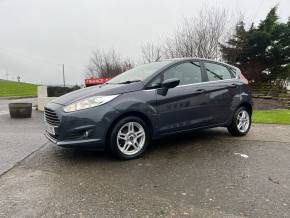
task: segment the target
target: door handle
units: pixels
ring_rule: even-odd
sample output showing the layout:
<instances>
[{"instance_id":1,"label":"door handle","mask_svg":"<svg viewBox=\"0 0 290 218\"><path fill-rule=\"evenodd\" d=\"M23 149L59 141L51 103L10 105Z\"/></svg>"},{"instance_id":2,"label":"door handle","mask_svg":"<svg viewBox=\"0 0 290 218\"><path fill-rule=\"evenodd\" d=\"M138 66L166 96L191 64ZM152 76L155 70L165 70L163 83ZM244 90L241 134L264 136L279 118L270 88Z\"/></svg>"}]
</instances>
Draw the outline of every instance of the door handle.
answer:
<instances>
[{"instance_id":1,"label":"door handle","mask_svg":"<svg viewBox=\"0 0 290 218\"><path fill-rule=\"evenodd\" d=\"M231 88L236 88L237 86L238 85L234 83L227 86Z\"/></svg>"},{"instance_id":2,"label":"door handle","mask_svg":"<svg viewBox=\"0 0 290 218\"><path fill-rule=\"evenodd\" d=\"M199 89L195 91L194 94L200 94L205 93L206 90L204 89Z\"/></svg>"}]
</instances>

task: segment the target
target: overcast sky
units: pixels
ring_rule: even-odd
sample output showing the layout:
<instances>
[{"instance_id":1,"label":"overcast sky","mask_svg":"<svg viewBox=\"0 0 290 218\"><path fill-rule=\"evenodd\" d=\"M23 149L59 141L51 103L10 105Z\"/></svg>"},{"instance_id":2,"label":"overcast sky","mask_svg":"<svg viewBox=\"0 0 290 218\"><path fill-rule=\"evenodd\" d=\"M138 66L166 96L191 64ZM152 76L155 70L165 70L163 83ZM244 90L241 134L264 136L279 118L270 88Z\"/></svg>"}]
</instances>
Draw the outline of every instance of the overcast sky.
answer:
<instances>
[{"instance_id":1,"label":"overcast sky","mask_svg":"<svg viewBox=\"0 0 290 218\"><path fill-rule=\"evenodd\" d=\"M257 22L265 17L270 8L279 2L279 16L285 22L290 14L290 0L284 0L168 0L24 0L0 0L0 78L6 78L5 74L9 73L9 79L15 79L19 74L23 81L41 84L62 84L62 64L64 64L68 84L81 84L93 49L109 49L114 48L124 57L128 56L138 60L140 56L140 46L147 41L160 42L172 33L177 26L185 18L193 16L203 7L221 7L227 9L230 14L243 14L245 19L246 23Z\"/></svg>"}]
</instances>

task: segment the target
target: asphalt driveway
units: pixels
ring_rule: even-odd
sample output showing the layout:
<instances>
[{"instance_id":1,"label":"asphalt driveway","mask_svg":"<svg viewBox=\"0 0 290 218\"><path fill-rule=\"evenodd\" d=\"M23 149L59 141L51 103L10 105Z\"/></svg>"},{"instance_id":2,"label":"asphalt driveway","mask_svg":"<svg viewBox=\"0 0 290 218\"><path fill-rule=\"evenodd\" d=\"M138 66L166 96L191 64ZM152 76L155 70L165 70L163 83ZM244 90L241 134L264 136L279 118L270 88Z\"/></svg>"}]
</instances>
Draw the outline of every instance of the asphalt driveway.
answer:
<instances>
[{"instance_id":1,"label":"asphalt driveway","mask_svg":"<svg viewBox=\"0 0 290 218\"><path fill-rule=\"evenodd\" d=\"M232 138L225 129L221 128L179 135L153 142L149 150L142 158L131 161L119 161L102 152L83 151L62 149L49 143L45 144L40 140L37 146L33 149L32 154L25 158L0 177L0 217L290 217L290 126L268 125L254 125L248 136L240 138ZM18 143L18 147L28 147L35 142L23 138L22 143ZM14 130L6 131L11 133L10 141L17 139L17 124ZM1 125L0 137L3 137L3 125ZM37 117L32 123L37 123ZM2 139L0 145L4 145Z\"/></svg>"},{"instance_id":2,"label":"asphalt driveway","mask_svg":"<svg viewBox=\"0 0 290 218\"><path fill-rule=\"evenodd\" d=\"M8 170L14 166L20 161L25 158L29 155L34 152L46 143L48 142L43 135L43 114L39 112L33 112L32 119L11 119L7 111L7 113L0 114L0 175ZM0 105L1 107L1 100Z\"/></svg>"}]
</instances>

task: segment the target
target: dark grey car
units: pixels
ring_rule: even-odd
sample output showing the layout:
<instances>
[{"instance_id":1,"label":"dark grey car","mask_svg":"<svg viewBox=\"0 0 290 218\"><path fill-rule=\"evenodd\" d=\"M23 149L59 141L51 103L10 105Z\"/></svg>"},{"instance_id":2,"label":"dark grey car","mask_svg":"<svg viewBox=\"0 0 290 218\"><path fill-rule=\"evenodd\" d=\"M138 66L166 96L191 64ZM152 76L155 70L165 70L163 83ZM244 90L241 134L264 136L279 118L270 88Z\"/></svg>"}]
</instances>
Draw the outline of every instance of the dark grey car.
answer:
<instances>
[{"instance_id":1,"label":"dark grey car","mask_svg":"<svg viewBox=\"0 0 290 218\"><path fill-rule=\"evenodd\" d=\"M222 63L204 59L173 59L138 66L117 76L104 85L96 86L79 90L60 97L49 103L45 109L46 135L49 140L63 147L92 147L100 149L108 149L119 158L130 159L140 156L146 149L151 139L170 134L204 128L220 127L227 127L230 133L235 136L244 136L249 130L251 125L252 103L251 95L245 79L238 68Z\"/></svg>"}]
</instances>

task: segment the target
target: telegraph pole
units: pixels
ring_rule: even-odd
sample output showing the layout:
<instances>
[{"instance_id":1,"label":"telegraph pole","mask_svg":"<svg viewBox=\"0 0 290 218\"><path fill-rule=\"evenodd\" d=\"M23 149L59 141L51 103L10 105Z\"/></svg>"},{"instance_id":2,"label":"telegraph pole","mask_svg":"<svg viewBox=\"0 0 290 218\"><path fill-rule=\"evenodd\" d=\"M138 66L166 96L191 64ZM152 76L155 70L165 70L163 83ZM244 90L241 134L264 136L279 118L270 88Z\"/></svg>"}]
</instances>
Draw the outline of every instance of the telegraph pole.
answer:
<instances>
[{"instance_id":1,"label":"telegraph pole","mask_svg":"<svg viewBox=\"0 0 290 218\"><path fill-rule=\"evenodd\" d=\"M65 76L64 67L64 63L63 65L63 70L62 68L63 72L63 84L65 88Z\"/></svg>"}]
</instances>

